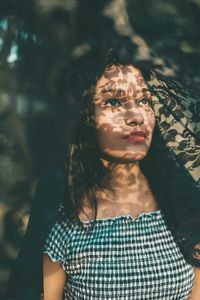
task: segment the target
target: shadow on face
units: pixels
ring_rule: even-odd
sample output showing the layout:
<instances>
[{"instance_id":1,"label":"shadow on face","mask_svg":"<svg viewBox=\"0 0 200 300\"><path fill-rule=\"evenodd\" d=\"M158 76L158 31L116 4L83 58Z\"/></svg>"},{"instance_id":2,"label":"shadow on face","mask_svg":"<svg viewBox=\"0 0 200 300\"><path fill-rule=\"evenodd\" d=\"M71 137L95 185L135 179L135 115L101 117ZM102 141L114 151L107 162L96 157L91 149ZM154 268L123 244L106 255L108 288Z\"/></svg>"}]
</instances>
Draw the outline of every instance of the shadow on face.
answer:
<instances>
[{"instance_id":1,"label":"shadow on face","mask_svg":"<svg viewBox=\"0 0 200 300\"><path fill-rule=\"evenodd\" d=\"M133 162L141 159L145 157L151 144L152 136L155 124L155 118L151 103L151 95L140 71L132 65L111 65L106 67L105 71L97 82L96 87L94 100L95 106L95 120L98 144L102 157L115 162Z\"/></svg>"}]
</instances>

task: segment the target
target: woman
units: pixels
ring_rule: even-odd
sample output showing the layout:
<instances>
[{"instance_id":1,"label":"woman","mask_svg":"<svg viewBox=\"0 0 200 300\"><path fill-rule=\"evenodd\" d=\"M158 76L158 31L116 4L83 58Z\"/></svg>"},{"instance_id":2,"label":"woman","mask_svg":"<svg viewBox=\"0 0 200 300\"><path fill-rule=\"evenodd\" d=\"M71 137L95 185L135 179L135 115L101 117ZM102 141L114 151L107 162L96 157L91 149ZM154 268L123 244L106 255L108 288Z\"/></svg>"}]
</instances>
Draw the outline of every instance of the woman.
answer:
<instances>
[{"instance_id":1,"label":"woman","mask_svg":"<svg viewBox=\"0 0 200 300\"><path fill-rule=\"evenodd\" d=\"M96 80L95 86L85 90L80 125L77 130L76 138L69 148L68 182L67 195L64 207L60 207L60 214L46 241L44 249L44 300L61 299L65 293L65 299L182 299L200 299L200 273L198 268L193 268L185 259L175 239L173 217L168 212L169 205L167 199L168 194L165 187L165 170L160 170L160 166L156 164L159 153L155 153L156 143L159 137L159 131L155 121L150 91L139 69L132 65L115 62L107 65Z\"/></svg>"}]
</instances>

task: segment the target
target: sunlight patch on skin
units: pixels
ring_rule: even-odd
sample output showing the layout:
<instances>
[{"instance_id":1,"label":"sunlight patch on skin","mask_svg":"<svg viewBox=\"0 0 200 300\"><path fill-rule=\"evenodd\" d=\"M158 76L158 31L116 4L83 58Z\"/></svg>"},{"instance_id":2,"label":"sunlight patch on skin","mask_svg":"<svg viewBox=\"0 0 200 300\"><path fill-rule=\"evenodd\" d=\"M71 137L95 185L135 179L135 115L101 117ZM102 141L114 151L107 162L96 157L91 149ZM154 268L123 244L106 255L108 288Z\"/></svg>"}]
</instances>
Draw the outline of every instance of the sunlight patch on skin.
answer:
<instances>
[{"instance_id":1,"label":"sunlight patch on skin","mask_svg":"<svg viewBox=\"0 0 200 300\"><path fill-rule=\"evenodd\" d=\"M109 172L109 176L106 187L96 190L97 204L97 218L105 218L114 217L119 215L128 214L134 217L138 216L142 212L146 212L153 211L158 209L158 203L150 188L149 184L139 167L139 161L145 157L151 144L152 136L155 124L155 118L151 103L151 95L145 82L139 70L130 65L111 65L105 69L104 73L97 82L94 98L95 112L95 124L100 153L102 162ZM90 219L94 217L92 209L85 198L83 212L79 215L81 220ZM145 139L139 142L127 138L134 130L142 131L146 134Z\"/></svg>"},{"instance_id":2,"label":"sunlight patch on skin","mask_svg":"<svg viewBox=\"0 0 200 300\"><path fill-rule=\"evenodd\" d=\"M96 86L95 103L95 114L97 134L99 139L100 149L104 154L115 157L119 159L121 157L122 161L133 159L134 160L141 160L147 153L151 142L155 121L154 113L149 103L151 99L151 95L145 82L139 70L130 65L125 66L119 65L110 65L105 71L98 81ZM146 138L144 143L132 143L124 138L133 130L143 130L146 134ZM113 106L109 103L110 99L119 101L120 105ZM149 101L144 105L142 101Z\"/></svg>"}]
</instances>

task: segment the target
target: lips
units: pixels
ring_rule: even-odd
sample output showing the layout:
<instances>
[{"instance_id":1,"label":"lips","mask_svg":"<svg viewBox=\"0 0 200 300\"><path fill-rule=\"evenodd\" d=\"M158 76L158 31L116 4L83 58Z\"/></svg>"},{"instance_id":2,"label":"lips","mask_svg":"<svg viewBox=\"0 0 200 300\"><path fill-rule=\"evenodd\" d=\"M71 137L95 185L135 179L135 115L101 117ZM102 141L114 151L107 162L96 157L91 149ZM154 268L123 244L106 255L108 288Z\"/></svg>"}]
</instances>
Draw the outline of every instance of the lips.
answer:
<instances>
[{"instance_id":1,"label":"lips","mask_svg":"<svg viewBox=\"0 0 200 300\"><path fill-rule=\"evenodd\" d=\"M129 140L127 141L138 142L142 142L144 141L146 137L146 133L143 131L132 131L131 133L125 136L124 135L124 139Z\"/></svg>"}]
</instances>

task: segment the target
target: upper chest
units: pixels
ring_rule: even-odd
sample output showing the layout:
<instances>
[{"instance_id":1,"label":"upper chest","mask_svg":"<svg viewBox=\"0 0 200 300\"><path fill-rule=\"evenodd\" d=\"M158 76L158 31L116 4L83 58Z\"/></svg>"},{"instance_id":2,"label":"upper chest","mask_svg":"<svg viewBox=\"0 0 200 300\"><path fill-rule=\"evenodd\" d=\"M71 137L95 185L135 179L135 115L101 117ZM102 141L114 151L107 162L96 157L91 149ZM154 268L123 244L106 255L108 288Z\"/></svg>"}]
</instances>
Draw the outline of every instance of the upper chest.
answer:
<instances>
[{"instance_id":1,"label":"upper chest","mask_svg":"<svg viewBox=\"0 0 200 300\"><path fill-rule=\"evenodd\" d=\"M98 199L97 210L97 214L96 218L99 219L111 218L123 215L129 215L133 217L133 218L137 217L141 214L143 213L147 213L158 210L159 209L159 205L152 193L146 193L144 194L125 197L123 198L125 199L120 198L112 201L112 200L107 199L104 197ZM83 205L83 210L80 212L79 217L81 221L91 220L94 219L94 213L89 205Z\"/></svg>"}]
</instances>

